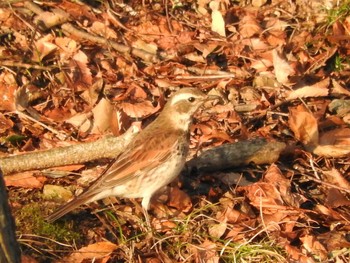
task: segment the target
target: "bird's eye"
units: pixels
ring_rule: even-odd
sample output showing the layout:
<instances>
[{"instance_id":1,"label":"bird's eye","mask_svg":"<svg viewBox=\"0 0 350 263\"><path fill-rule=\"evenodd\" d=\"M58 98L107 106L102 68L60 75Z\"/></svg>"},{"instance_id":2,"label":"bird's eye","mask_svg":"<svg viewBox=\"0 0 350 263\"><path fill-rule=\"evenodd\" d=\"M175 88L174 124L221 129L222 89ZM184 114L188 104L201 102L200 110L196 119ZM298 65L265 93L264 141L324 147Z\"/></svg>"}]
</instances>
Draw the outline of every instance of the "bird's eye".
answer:
<instances>
[{"instance_id":1,"label":"bird's eye","mask_svg":"<svg viewBox=\"0 0 350 263\"><path fill-rule=\"evenodd\" d=\"M193 97L191 97L189 98L188 99L189 102L194 102L195 100L195 98Z\"/></svg>"}]
</instances>

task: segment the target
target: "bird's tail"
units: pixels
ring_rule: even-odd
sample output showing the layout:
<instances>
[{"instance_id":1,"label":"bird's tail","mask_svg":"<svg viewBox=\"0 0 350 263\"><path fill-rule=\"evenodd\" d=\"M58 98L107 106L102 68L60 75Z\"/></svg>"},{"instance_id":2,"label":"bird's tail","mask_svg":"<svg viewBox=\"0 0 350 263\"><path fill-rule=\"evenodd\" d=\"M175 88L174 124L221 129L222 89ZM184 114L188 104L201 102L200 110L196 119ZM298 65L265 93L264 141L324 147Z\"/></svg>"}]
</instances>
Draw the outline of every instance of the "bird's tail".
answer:
<instances>
[{"instance_id":1,"label":"bird's tail","mask_svg":"<svg viewBox=\"0 0 350 263\"><path fill-rule=\"evenodd\" d=\"M54 222L55 221L71 211L83 204L89 203L89 199L91 198L87 198L82 196L77 196L79 197L76 197L72 200L65 204L60 207L50 215L47 218L46 216L46 221L50 223Z\"/></svg>"}]
</instances>

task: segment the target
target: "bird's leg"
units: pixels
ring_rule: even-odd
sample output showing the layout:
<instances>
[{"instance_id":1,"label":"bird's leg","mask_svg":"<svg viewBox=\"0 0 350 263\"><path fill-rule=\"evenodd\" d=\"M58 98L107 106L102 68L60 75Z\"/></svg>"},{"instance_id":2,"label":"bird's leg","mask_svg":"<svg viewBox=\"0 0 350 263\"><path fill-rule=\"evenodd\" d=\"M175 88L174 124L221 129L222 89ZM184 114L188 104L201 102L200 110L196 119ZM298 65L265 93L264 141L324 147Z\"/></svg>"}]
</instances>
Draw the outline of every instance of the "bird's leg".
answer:
<instances>
[{"instance_id":1,"label":"bird's leg","mask_svg":"<svg viewBox=\"0 0 350 263\"><path fill-rule=\"evenodd\" d=\"M150 216L149 218L148 210L150 205L150 201L151 197L143 197L143 199L141 203L142 207L146 222L147 228L151 231L152 229L150 221Z\"/></svg>"},{"instance_id":2,"label":"bird's leg","mask_svg":"<svg viewBox=\"0 0 350 263\"><path fill-rule=\"evenodd\" d=\"M146 222L146 225L149 231L150 230L152 229L149 216L148 211L148 210L143 208L142 207L145 218Z\"/></svg>"}]
</instances>

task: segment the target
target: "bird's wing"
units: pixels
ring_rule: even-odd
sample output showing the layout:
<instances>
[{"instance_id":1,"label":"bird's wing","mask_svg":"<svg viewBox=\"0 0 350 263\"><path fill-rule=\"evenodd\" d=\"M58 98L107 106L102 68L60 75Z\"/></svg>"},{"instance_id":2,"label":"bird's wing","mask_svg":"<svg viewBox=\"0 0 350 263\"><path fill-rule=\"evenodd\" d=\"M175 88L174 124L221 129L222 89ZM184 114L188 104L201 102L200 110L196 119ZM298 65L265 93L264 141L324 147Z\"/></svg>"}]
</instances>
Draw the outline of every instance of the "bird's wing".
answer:
<instances>
[{"instance_id":1,"label":"bird's wing","mask_svg":"<svg viewBox=\"0 0 350 263\"><path fill-rule=\"evenodd\" d=\"M141 175L144 169L151 169L166 161L171 155L178 142L179 134L173 133L164 134L164 132L158 130L145 141L144 137L136 138L132 145L123 153L122 153L106 172L95 181L82 195L90 195L99 192L104 189L124 184L126 182L136 177Z\"/></svg>"}]
</instances>

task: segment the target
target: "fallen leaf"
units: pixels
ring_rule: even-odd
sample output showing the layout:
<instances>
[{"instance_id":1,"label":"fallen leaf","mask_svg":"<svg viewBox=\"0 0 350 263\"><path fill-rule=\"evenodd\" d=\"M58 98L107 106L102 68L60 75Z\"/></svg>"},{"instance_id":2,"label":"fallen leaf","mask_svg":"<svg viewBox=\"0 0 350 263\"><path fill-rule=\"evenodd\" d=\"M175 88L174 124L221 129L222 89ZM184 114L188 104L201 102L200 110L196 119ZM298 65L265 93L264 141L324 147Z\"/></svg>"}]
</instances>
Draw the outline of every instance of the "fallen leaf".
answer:
<instances>
[{"instance_id":1,"label":"fallen leaf","mask_svg":"<svg viewBox=\"0 0 350 263\"><path fill-rule=\"evenodd\" d=\"M48 34L41 38L36 41L35 40L34 46L35 44L35 52L33 52L32 60L36 62L40 62L48 55L57 49L57 47L56 45L52 43L53 39L54 38L52 34Z\"/></svg>"},{"instance_id":2,"label":"fallen leaf","mask_svg":"<svg viewBox=\"0 0 350 263\"><path fill-rule=\"evenodd\" d=\"M210 225L209 226L209 230L208 228L209 234L209 235L217 239L221 238L225 232L227 228L227 223L225 222L221 222L216 224Z\"/></svg>"},{"instance_id":3,"label":"fallen leaf","mask_svg":"<svg viewBox=\"0 0 350 263\"><path fill-rule=\"evenodd\" d=\"M331 188L327 190L327 194L325 202L325 205L331 208L336 208L342 206L350 206L350 200L346 197L344 193L343 194L340 190L333 188Z\"/></svg>"},{"instance_id":4,"label":"fallen leaf","mask_svg":"<svg viewBox=\"0 0 350 263\"><path fill-rule=\"evenodd\" d=\"M11 120L7 118L1 113L0 114L0 134L4 133L8 130L12 128L14 124Z\"/></svg>"},{"instance_id":5,"label":"fallen leaf","mask_svg":"<svg viewBox=\"0 0 350 263\"><path fill-rule=\"evenodd\" d=\"M89 131L92 127L92 120L90 119L91 115L90 113L83 113L81 114L77 114L66 120L65 122L70 124L77 128L79 128L79 131L84 133Z\"/></svg>"},{"instance_id":6,"label":"fallen leaf","mask_svg":"<svg viewBox=\"0 0 350 263\"><path fill-rule=\"evenodd\" d=\"M195 259L195 262L212 263L219 263L219 261L220 257L217 254L216 249L217 251L216 245L215 243L210 241L207 238L204 242L197 247L193 247Z\"/></svg>"},{"instance_id":7,"label":"fallen leaf","mask_svg":"<svg viewBox=\"0 0 350 263\"><path fill-rule=\"evenodd\" d=\"M18 86L17 87L16 81L12 73L5 71L3 71L0 75L0 110L6 111L10 112L15 110L16 109L15 96L16 90Z\"/></svg>"},{"instance_id":8,"label":"fallen leaf","mask_svg":"<svg viewBox=\"0 0 350 263\"><path fill-rule=\"evenodd\" d=\"M299 105L289 109L289 118L288 123L290 128L293 132L297 140L301 141L305 145L309 144L313 146L318 145L319 137L317 121L313 114L306 109L304 105Z\"/></svg>"},{"instance_id":9,"label":"fallen leaf","mask_svg":"<svg viewBox=\"0 0 350 263\"><path fill-rule=\"evenodd\" d=\"M318 145L315 147L313 146L308 149L308 150L312 151L315 155L321 156L329 158L339 158L347 156L350 154L350 151L349 146L345 145Z\"/></svg>"},{"instance_id":10,"label":"fallen leaf","mask_svg":"<svg viewBox=\"0 0 350 263\"><path fill-rule=\"evenodd\" d=\"M263 31L262 30L259 24L256 19L253 15L247 14L240 20L239 25L239 32L243 38L250 38L254 36L255 35L261 35L259 34Z\"/></svg>"},{"instance_id":11,"label":"fallen leaf","mask_svg":"<svg viewBox=\"0 0 350 263\"><path fill-rule=\"evenodd\" d=\"M315 236L311 235L305 235L304 237L300 237L300 239L302 242L305 249L310 253L318 257L322 261L327 260L327 251L323 245L319 242Z\"/></svg>"},{"instance_id":12,"label":"fallen leaf","mask_svg":"<svg viewBox=\"0 0 350 263\"><path fill-rule=\"evenodd\" d=\"M192 203L191 199L188 194L181 190L177 187L172 187L169 197L168 205L172 207L176 208L180 211L184 212L188 212L192 207Z\"/></svg>"},{"instance_id":13,"label":"fallen leaf","mask_svg":"<svg viewBox=\"0 0 350 263\"><path fill-rule=\"evenodd\" d=\"M121 106L124 112L129 116L133 118L143 118L151 115L156 112L160 109L160 106L159 105L155 107L154 107L150 101L145 101L143 102L132 103L126 102L121 103Z\"/></svg>"},{"instance_id":14,"label":"fallen leaf","mask_svg":"<svg viewBox=\"0 0 350 263\"><path fill-rule=\"evenodd\" d=\"M93 108L92 112L94 117L93 126L91 130L91 133L96 134L102 134L110 128L112 120L113 115L113 111L114 109L112 104L107 99L103 98L102 98L97 105Z\"/></svg>"},{"instance_id":15,"label":"fallen leaf","mask_svg":"<svg viewBox=\"0 0 350 263\"><path fill-rule=\"evenodd\" d=\"M63 259L61 262L72 263L80 263L86 260L91 260L95 261L96 259L100 259L106 257L108 257L114 250L118 248L116 244L106 241L102 242L100 242L92 244L82 248L77 251L74 252L69 256Z\"/></svg>"},{"instance_id":16,"label":"fallen leaf","mask_svg":"<svg viewBox=\"0 0 350 263\"><path fill-rule=\"evenodd\" d=\"M88 64L89 60L87 55L83 52L80 49L75 55L74 53L71 63L70 63L72 67L77 68L78 65L78 70L74 71L75 75L71 74L71 78L74 80L79 80L77 81L81 82L84 87L80 89L86 90L85 89L85 86L91 86L92 84L92 76L91 71L87 64Z\"/></svg>"},{"instance_id":17,"label":"fallen leaf","mask_svg":"<svg viewBox=\"0 0 350 263\"><path fill-rule=\"evenodd\" d=\"M37 188L42 188L44 183L47 179L44 177L35 177L33 171L27 171L29 172L24 172L12 174L13 175L4 176L5 184L7 186L12 186L26 188L32 189Z\"/></svg>"},{"instance_id":18,"label":"fallen leaf","mask_svg":"<svg viewBox=\"0 0 350 263\"><path fill-rule=\"evenodd\" d=\"M343 87L339 82L332 78L332 85L330 94L334 96L344 95L349 96L350 96L350 91Z\"/></svg>"},{"instance_id":19,"label":"fallen leaf","mask_svg":"<svg viewBox=\"0 0 350 263\"><path fill-rule=\"evenodd\" d=\"M98 21L94 21L90 28L91 32L93 32L98 35L100 35L107 39L117 39L118 37L115 31L113 30L104 23Z\"/></svg>"},{"instance_id":20,"label":"fallen leaf","mask_svg":"<svg viewBox=\"0 0 350 263\"><path fill-rule=\"evenodd\" d=\"M336 145L341 146L341 145L350 147L350 128L339 128L321 134L320 139L320 145Z\"/></svg>"},{"instance_id":21,"label":"fallen leaf","mask_svg":"<svg viewBox=\"0 0 350 263\"><path fill-rule=\"evenodd\" d=\"M291 66L287 60L278 52L277 48L272 51L273 59L273 63L275 75L278 82L282 84L286 84L289 83L289 79L288 77L295 73L294 69Z\"/></svg>"},{"instance_id":22,"label":"fallen leaf","mask_svg":"<svg viewBox=\"0 0 350 263\"><path fill-rule=\"evenodd\" d=\"M43 199L49 200L53 200L57 202L62 202L60 203L66 202L72 199L74 195L73 194L72 192L64 187L56 185L45 184L43 190Z\"/></svg>"},{"instance_id":23,"label":"fallen leaf","mask_svg":"<svg viewBox=\"0 0 350 263\"><path fill-rule=\"evenodd\" d=\"M289 100L293 100L299 98L318 97L323 97L328 96L329 92L328 87L330 83L330 79L329 78L325 78L325 79L313 85L309 86L305 86L301 88L294 90L290 92L286 99Z\"/></svg>"},{"instance_id":24,"label":"fallen leaf","mask_svg":"<svg viewBox=\"0 0 350 263\"><path fill-rule=\"evenodd\" d=\"M209 3L209 5L212 10L212 15L211 13L212 18L212 22L211 27L212 31L213 31L224 37L226 36L225 27L225 22L221 13L219 10L220 2L214 0Z\"/></svg>"},{"instance_id":25,"label":"fallen leaf","mask_svg":"<svg viewBox=\"0 0 350 263\"><path fill-rule=\"evenodd\" d=\"M333 158L337 158L346 156L350 154L350 129L348 128L340 128L338 129L332 130L323 134L321 134L320 139L319 145L315 148L314 147L313 152L317 155L322 156Z\"/></svg>"},{"instance_id":26,"label":"fallen leaf","mask_svg":"<svg viewBox=\"0 0 350 263\"><path fill-rule=\"evenodd\" d=\"M324 179L326 181L337 186L346 188L350 190L350 184L349 182L337 169L333 168L332 169L327 171L323 171Z\"/></svg>"}]
</instances>

